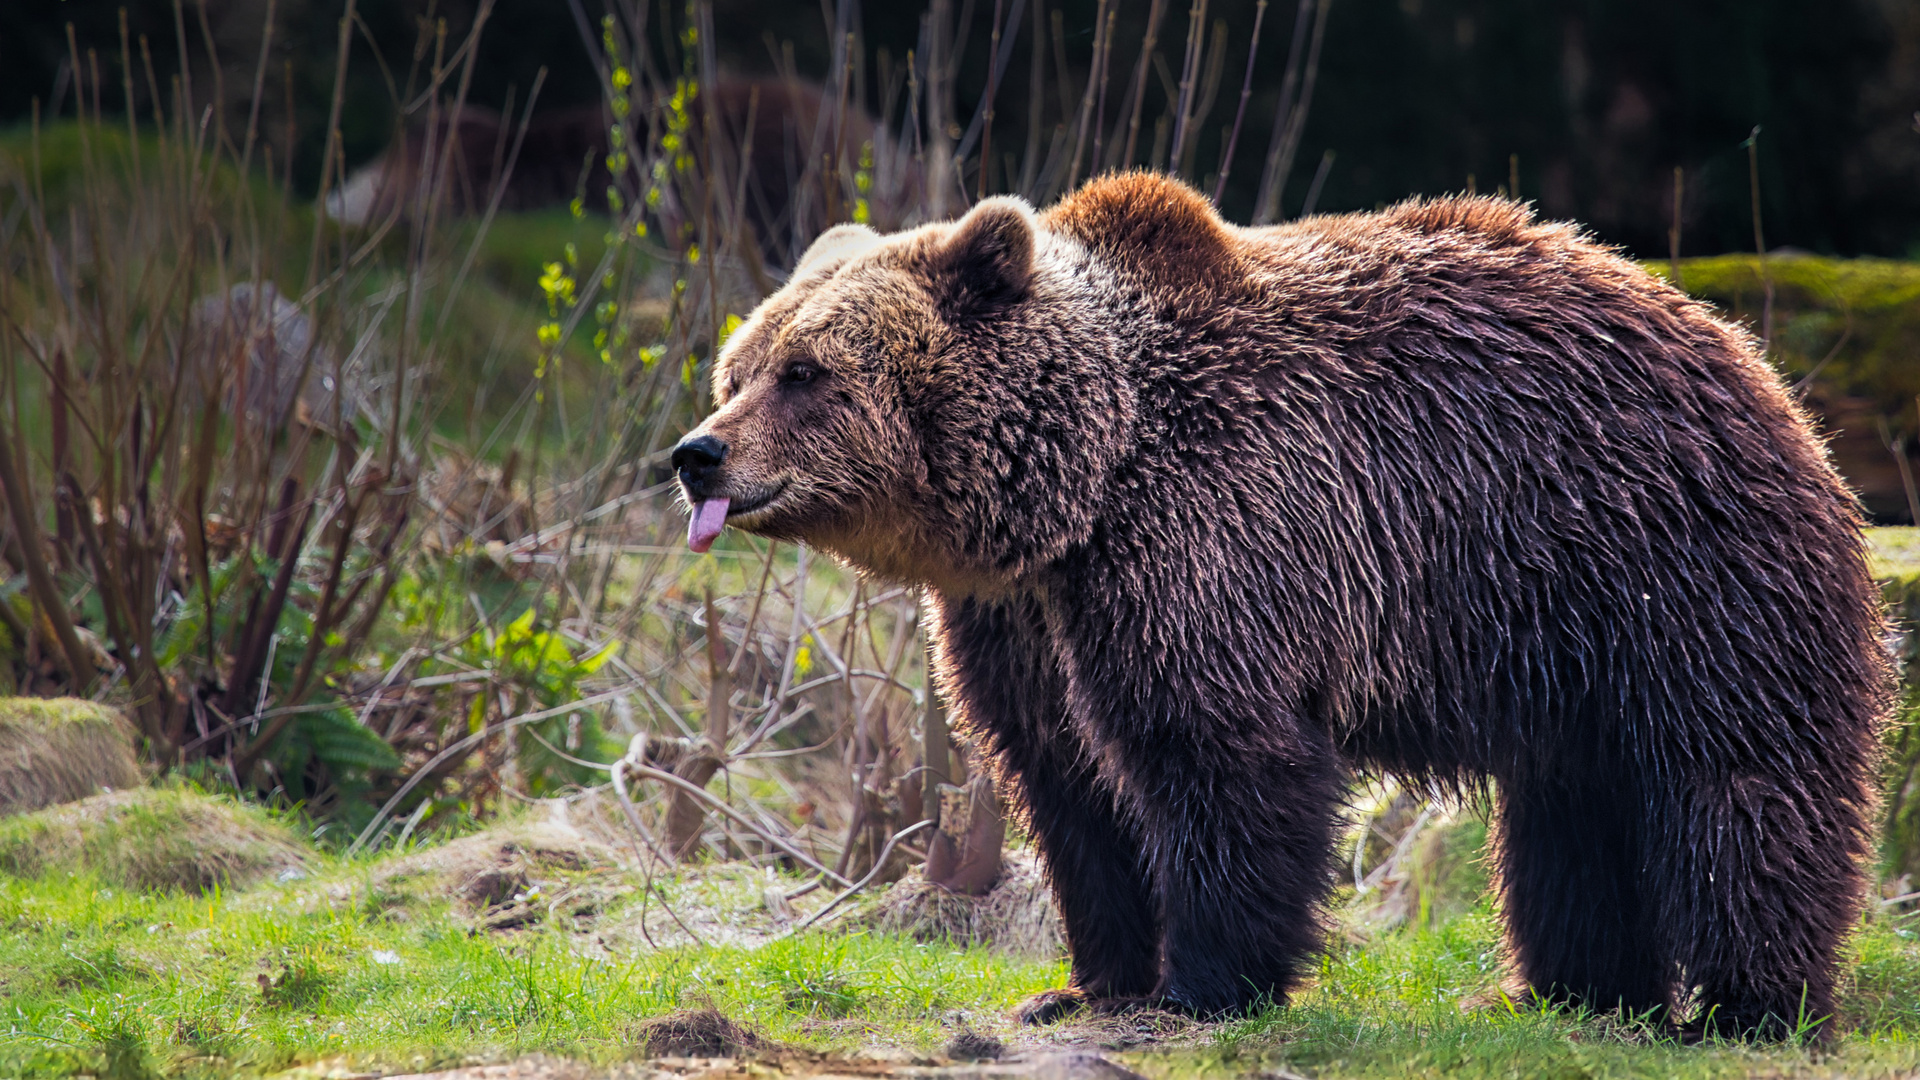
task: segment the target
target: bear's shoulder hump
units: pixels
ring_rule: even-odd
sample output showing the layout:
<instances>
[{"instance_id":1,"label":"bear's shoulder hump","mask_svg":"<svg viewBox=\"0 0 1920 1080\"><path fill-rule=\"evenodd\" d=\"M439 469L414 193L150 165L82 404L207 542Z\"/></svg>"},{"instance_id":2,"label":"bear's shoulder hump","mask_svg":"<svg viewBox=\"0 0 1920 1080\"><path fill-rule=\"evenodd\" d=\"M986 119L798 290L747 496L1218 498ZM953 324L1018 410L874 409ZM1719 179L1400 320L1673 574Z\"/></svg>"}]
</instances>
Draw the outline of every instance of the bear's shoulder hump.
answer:
<instances>
[{"instance_id":1,"label":"bear's shoulder hump","mask_svg":"<svg viewBox=\"0 0 1920 1080\"><path fill-rule=\"evenodd\" d=\"M1045 215L1046 227L1072 237L1101 255L1154 276L1189 282L1217 280L1235 263L1234 239L1209 201L1188 185L1155 173L1140 171L1098 177L1061 201Z\"/></svg>"}]
</instances>

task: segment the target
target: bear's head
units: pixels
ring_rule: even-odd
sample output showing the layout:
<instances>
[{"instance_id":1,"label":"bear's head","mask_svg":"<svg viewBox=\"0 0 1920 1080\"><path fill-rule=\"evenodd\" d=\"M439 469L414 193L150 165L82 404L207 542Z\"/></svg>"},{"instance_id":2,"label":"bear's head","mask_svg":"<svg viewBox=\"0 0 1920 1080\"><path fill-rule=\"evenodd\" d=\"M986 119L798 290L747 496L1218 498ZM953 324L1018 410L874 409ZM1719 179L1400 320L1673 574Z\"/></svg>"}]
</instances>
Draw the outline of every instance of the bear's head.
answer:
<instances>
[{"instance_id":1,"label":"bear's head","mask_svg":"<svg viewBox=\"0 0 1920 1080\"><path fill-rule=\"evenodd\" d=\"M672 458L693 513L688 539L703 551L725 525L821 548L881 577L966 591L995 588L1057 557L1090 534L1107 479L1131 437L1132 393L1120 360L1125 332L1114 274L1074 239L1049 230L1020 199L991 198L962 218L885 237L858 225L834 227L812 245L787 282L732 333L714 368L714 412L679 444Z\"/></svg>"}]
</instances>

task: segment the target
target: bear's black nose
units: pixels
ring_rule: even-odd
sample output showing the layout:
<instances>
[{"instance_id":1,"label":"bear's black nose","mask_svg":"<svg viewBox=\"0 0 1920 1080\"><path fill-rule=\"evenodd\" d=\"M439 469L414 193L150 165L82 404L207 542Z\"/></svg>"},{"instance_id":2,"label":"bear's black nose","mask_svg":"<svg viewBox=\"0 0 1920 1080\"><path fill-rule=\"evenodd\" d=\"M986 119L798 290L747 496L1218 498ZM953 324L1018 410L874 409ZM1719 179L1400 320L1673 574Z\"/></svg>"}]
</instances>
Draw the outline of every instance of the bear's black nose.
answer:
<instances>
[{"instance_id":1,"label":"bear's black nose","mask_svg":"<svg viewBox=\"0 0 1920 1080\"><path fill-rule=\"evenodd\" d=\"M699 499L706 495L704 489L725 459L728 449L726 444L710 434L685 438L676 446L671 456L671 463L690 496Z\"/></svg>"}]
</instances>

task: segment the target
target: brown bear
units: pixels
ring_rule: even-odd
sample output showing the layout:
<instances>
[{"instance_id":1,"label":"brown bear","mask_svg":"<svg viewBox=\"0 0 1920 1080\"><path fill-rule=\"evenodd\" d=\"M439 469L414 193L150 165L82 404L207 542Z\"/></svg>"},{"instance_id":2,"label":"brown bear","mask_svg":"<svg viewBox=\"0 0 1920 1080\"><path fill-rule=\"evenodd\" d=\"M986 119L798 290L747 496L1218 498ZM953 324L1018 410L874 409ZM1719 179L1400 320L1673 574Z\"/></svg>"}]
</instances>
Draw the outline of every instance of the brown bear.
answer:
<instances>
[{"instance_id":1,"label":"brown bear","mask_svg":"<svg viewBox=\"0 0 1920 1080\"><path fill-rule=\"evenodd\" d=\"M1513 963L1544 1000L1664 1016L1693 1030L1773 1036L1819 1028L1833 1011L1837 952L1861 906L1878 728L1891 694L1881 615L1865 563L1856 507L1799 410L1747 335L1620 256L1507 200L1448 197L1258 230L1229 226L1189 187L1151 174L1098 179L1042 215L1015 198L986 199L959 220L883 237L857 226L831 229L728 342L713 375L716 409L673 453L701 551L726 525L817 546L869 574L925 586L939 685L964 727L985 742L1051 873L1072 953L1072 985L1028 1003L1028 1020L1150 1002L1208 1016L1284 1000L1321 944L1343 788L1354 771L1384 771L1441 789L1495 791L1500 895Z\"/></svg>"}]
</instances>

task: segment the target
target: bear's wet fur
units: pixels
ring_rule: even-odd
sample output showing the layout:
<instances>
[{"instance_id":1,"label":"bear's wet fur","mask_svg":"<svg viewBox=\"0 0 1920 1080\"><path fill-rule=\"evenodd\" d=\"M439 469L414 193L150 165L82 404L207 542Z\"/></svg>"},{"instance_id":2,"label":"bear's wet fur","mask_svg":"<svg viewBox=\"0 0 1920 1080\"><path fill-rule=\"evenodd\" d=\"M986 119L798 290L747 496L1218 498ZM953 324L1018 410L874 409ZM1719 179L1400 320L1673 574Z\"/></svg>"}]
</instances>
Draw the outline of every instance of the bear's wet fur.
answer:
<instances>
[{"instance_id":1,"label":"bear's wet fur","mask_svg":"<svg viewBox=\"0 0 1920 1080\"><path fill-rule=\"evenodd\" d=\"M1891 681L1855 506L1805 419L1745 333L1616 254L1507 200L1447 197L1258 230L1230 226L1183 184L1131 173L1094 181L1044 214L1008 198L985 200L961 219L883 238L857 226L832 229L729 342L715 373L716 412L693 435L714 451L681 471L689 500L727 499L729 524L826 549L869 573L926 586L939 685L959 723L990 748L1004 789L1046 858L1072 949L1072 985L1029 1003L1028 1019L1154 1002L1209 1016L1285 999L1322 945L1340 802L1356 770L1496 793L1497 869L1511 959L1538 995L1557 1002L1667 1016L1695 1031L1776 1036L1830 1026L1839 950L1862 905L1877 742Z\"/></svg>"}]
</instances>

